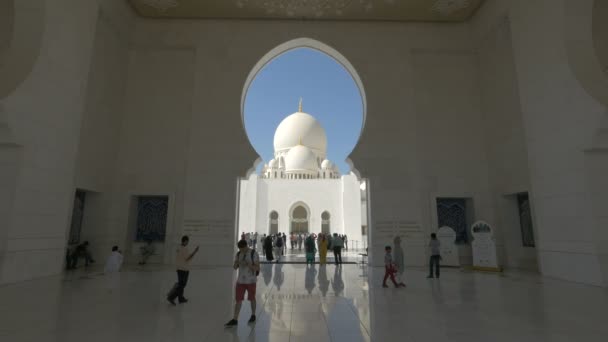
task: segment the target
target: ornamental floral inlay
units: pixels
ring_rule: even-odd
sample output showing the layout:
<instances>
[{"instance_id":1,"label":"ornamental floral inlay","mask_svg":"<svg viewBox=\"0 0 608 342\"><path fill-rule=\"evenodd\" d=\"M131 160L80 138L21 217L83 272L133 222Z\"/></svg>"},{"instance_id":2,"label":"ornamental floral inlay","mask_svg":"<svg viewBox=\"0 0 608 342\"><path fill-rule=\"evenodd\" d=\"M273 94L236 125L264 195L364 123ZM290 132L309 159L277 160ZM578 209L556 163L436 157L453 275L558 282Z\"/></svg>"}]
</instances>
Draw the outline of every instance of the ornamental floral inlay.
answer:
<instances>
[{"instance_id":1,"label":"ornamental floral inlay","mask_svg":"<svg viewBox=\"0 0 608 342\"><path fill-rule=\"evenodd\" d=\"M443 15L450 15L457 11L469 8L471 5L471 0L436 0L436 1L432 8L434 12L435 11Z\"/></svg>"},{"instance_id":2,"label":"ornamental floral inlay","mask_svg":"<svg viewBox=\"0 0 608 342\"><path fill-rule=\"evenodd\" d=\"M263 8L267 14L285 15L292 17L311 13L317 17L321 17L325 15L342 15L345 9L355 3L359 3L367 12L373 9L374 0L236 0L237 7L242 8L253 6ZM391 3L392 0L387 1Z\"/></svg>"},{"instance_id":3,"label":"ornamental floral inlay","mask_svg":"<svg viewBox=\"0 0 608 342\"><path fill-rule=\"evenodd\" d=\"M143 4L153 8L161 12L165 12L170 9L173 8L177 7L180 3L176 0L140 0Z\"/></svg>"}]
</instances>

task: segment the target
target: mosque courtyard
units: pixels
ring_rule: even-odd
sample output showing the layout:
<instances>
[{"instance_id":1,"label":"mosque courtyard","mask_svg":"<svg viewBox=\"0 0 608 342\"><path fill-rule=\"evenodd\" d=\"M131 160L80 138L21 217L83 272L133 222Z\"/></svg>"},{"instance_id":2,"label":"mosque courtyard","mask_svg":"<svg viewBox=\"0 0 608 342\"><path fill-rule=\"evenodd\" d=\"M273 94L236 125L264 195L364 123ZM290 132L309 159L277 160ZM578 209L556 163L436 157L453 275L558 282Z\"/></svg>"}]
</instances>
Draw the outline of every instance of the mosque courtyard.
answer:
<instances>
[{"instance_id":1,"label":"mosque courtyard","mask_svg":"<svg viewBox=\"0 0 608 342\"><path fill-rule=\"evenodd\" d=\"M186 292L189 302L175 307L168 304L164 296L175 280L174 270L164 266L127 267L121 274L118 282L107 279L94 267L87 271L80 269L66 275L34 280L0 287L0 340L14 342L30 341L87 342L123 341L127 342L202 341L315 341L412 341L520 341L605 341L608 331L603 313L608 302L608 293L602 288L550 279L531 274L512 272L501 274L477 273L456 269L443 269L441 279L426 279L426 270L421 268L407 269L405 289L381 288L382 269L352 264L307 267L302 264L263 264L258 281L257 324L247 325L250 310L247 304L243 305L238 328L226 329L222 326L232 315L234 272L228 268L197 268L192 271Z\"/></svg>"}]
</instances>

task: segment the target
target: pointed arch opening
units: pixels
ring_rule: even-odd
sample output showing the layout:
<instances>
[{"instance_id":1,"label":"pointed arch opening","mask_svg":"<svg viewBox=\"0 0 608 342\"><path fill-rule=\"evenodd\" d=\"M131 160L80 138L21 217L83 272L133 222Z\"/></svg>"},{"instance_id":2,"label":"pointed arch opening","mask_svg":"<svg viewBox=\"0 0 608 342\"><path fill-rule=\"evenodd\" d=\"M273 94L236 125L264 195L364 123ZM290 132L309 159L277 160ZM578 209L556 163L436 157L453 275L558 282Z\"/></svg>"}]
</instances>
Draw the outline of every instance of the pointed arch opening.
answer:
<instances>
[{"instance_id":1,"label":"pointed arch opening","mask_svg":"<svg viewBox=\"0 0 608 342\"><path fill-rule=\"evenodd\" d=\"M278 212L274 211L272 211L269 215L269 235L273 235L278 233L279 229L279 216Z\"/></svg>"},{"instance_id":2,"label":"pointed arch opening","mask_svg":"<svg viewBox=\"0 0 608 342\"><path fill-rule=\"evenodd\" d=\"M295 203L290 211L290 233L303 234L310 232L309 226L310 216L310 210L306 204L302 203Z\"/></svg>"},{"instance_id":3,"label":"pointed arch opening","mask_svg":"<svg viewBox=\"0 0 608 342\"><path fill-rule=\"evenodd\" d=\"M324 211L321 215L321 232L324 234L330 234L331 232L331 216L329 212L328 211Z\"/></svg>"}]
</instances>

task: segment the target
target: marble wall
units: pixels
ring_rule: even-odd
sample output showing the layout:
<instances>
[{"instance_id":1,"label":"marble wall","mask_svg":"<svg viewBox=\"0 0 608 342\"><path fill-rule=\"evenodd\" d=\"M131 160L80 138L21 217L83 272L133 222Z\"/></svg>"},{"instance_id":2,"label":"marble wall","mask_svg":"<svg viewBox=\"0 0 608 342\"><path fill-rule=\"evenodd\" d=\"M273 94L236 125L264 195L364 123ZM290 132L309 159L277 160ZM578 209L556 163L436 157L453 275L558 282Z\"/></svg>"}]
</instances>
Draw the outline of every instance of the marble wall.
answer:
<instances>
[{"instance_id":1,"label":"marble wall","mask_svg":"<svg viewBox=\"0 0 608 342\"><path fill-rule=\"evenodd\" d=\"M98 4L94 2L77 2L60 0L47 3L42 9L44 16L44 36L41 41L35 64L28 77L9 95L2 100L6 114L6 119L18 143L23 146L15 185L15 192L9 225L7 229L5 249L0 277L0 282L11 282L60 273L64 262L66 235L73 193L74 171L82 112L84 108L84 93L90 62ZM23 20L34 20L29 27L34 28L39 24L37 16L19 18ZM37 4L33 1L24 5Z\"/></svg>"},{"instance_id":2,"label":"marble wall","mask_svg":"<svg viewBox=\"0 0 608 342\"><path fill-rule=\"evenodd\" d=\"M496 212L495 229L497 230L495 236L502 245L500 259L506 267L518 268L538 271L536 248L523 246L520 227L519 214L516 193L530 192L530 185L527 149L519 94L518 81L514 62L510 23L506 17L489 31L484 31L485 35L479 38L477 49L478 56L484 136L492 198Z\"/></svg>"}]
</instances>

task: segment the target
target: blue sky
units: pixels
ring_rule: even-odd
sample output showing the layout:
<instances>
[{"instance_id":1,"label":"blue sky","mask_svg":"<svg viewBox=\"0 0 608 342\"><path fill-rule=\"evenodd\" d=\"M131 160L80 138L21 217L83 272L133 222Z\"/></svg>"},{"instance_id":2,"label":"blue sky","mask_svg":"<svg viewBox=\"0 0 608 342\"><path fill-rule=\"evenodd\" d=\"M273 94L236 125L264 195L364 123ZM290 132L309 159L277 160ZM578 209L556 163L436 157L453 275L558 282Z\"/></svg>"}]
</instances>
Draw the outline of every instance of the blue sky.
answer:
<instances>
[{"instance_id":1,"label":"blue sky","mask_svg":"<svg viewBox=\"0 0 608 342\"><path fill-rule=\"evenodd\" d=\"M275 129L284 118L297 111L300 96L303 100L303 111L317 118L326 131L328 140L328 158L337 164L343 174L348 172L349 168L345 160L355 146L361 132L363 112L361 96L358 88L349 73L337 61L325 54L316 50L305 48L299 48L280 55L265 66L258 74L251 84L247 92L244 110L245 126L250 142L266 163L273 157L273 140Z\"/></svg>"}]
</instances>

